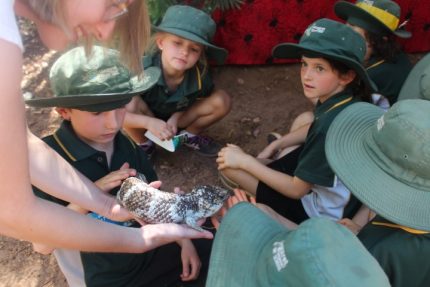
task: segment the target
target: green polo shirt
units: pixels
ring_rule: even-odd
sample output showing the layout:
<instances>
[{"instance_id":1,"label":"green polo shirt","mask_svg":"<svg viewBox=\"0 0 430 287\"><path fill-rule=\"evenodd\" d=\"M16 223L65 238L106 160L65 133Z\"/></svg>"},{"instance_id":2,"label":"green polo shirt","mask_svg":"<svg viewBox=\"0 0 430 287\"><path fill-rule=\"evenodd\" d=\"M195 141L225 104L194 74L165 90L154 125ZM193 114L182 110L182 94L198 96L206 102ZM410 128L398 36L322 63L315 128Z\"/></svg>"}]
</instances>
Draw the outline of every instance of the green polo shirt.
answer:
<instances>
[{"instance_id":1,"label":"green polo shirt","mask_svg":"<svg viewBox=\"0 0 430 287\"><path fill-rule=\"evenodd\" d=\"M430 265L429 261L430 255L430 234L413 234L402 229L372 224L372 222L391 223L379 216L377 216L361 230L357 236L363 244L376 259L386 273L393 287L415 287L430 286Z\"/></svg>"},{"instance_id":2,"label":"green polo shirt","mask_svg":"<svg viewBox=\"0 0 430 287\"><path fill-rule=\"evenodd\" d=\"M377 93L382 95L388 99L391 106L396 102L402 86L413 66L409 60L406 54L402 52L397 55L393 62L387 62L377 58L370 58L366 69L368 74L370 78L376 85L378 89Z\"/></svg>"},{"instance_id":3,"label":"green polo shirt","mask_svg":"<svg viewBox=\"0 0 430 287\"><path fill-rule=\"evenodd\" d=\"M166 120L174 113L178 111L184 111L194 103L198 98L207 97L211 94L214 86L207 66L198 65L188 70L185 75L183 80L175 91L170 91L165 81L163 74L155 85L148 91L141 95L142 98L156 117L161 119ZM145 56L143 60L144 67L147 68L153 66L158 67L162 70L161 55L157 53L151 56Z\"/></svg>"},{"instance_id":4,"label":"green polo shirt","mask_svg":"<svg viewBox=\"0 0 430 287\"><path fill-rule=\"evenodd\" d=\"M42 139L55 150L74 167L81 172L91 180L95 181L106 175L112 171L118 170L125 162L129 163L131 168L135 168L139 172L144 174L149 181L153 181L157 179L156 174L142 149L137 147L132 141L121 133L118 133L114 140L114 150L111 161L111 167L108 167L105 153L94 149L79 139L75 134L68 121L64 121L59 129L53 134ZM140 254L104 253L81 253L81 257L85 275L85 279L87 286L139 286L138 282L141 282L145 275L145 270L149 264L153 254L152 251ZM47 194L35 188L34 189L36 195L46 199L66 206L68 203ZM111 190L111 194L115 195L119 188Z\"/></svg>"},{"instance_id":5,"label":"green polo shirt","mask_svg":"<svg viewBox=\"0 0 430 287\"><path fill-rule=\"evenodd\" d=\"M294 175L307 182L314 184L328 187L332 187L334 184L335 175L328 163L325 152L325 141L327 132L334 118L346 107L358 101L353 97L351 92L348 89L327 99L324 103L318 102L314 112L314 120L308 132L304 145L303 150L300 155L298 165L295 170Z\"/></svg>"}]
</instances>

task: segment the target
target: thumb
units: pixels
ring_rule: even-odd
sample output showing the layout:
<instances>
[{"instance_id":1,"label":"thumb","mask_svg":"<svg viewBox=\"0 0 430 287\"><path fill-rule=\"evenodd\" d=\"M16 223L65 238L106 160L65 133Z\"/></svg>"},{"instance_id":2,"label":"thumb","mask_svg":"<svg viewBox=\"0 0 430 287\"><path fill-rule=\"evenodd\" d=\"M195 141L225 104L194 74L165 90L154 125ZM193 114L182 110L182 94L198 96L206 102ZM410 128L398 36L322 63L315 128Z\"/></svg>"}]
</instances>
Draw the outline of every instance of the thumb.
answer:
<instances>
[{"instance_id":1,"label":"thumb","mask_svg":"<svg viewBox=\"0 0 430 287\"><path fill-rule=\"evenodd\" d=\"M128 162L125 162L120 168L120 170L124 170L129 168L130 166Z\"/></svg>"}]
</instances>

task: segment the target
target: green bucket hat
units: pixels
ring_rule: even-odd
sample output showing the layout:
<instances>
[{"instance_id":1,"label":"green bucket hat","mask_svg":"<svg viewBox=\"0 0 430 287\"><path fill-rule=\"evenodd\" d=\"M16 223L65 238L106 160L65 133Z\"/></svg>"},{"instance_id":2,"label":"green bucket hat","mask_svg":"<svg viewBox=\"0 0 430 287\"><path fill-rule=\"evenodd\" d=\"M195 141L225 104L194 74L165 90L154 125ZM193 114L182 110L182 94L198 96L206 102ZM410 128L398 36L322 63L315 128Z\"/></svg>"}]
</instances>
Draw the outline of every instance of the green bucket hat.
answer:
<instances>
[{"instance_id":1,"label":"green bucket hat","mask_svg":"<svg viewBox=\"0 0 430 287\"><path fill-rule=\"evenodd\" d=\"M298 44L292 43L281 43L274 47L272 51L273 56L277 58L299 58L303 55L309 54L338 61L353 69L363 81L372 91L378 90L370 79L361 63L363 62L366 50L366 45L363 38L351 28L339 22L328 19L319 19L310 25L305 31Z\"/></svg>"},{"instance_id":2,"label":"green bucket hat","mask_svg":"<svg viewBox=\"0 0 430 287\"><path fill-rule=\"evenodd\" d=\"M344 1L337 2L334 7L335 15L353 25L355 25L374 33L383 35L392 33L397 36L403 38L407 38L411 37L411 33L405 30L399 28L401 9L399 5L393 1L389 0L359 0L354 4Z\"/></svg>"},{"instance_id":3,"label":"green bucket hat","mask_svg":"<svg viewBox=\"0 0 430 287\"><path fill-rule=\"evenodd\" d=\"M208 277L206 287L240 287L279 286L324 287L347 286L351 287L360 286L390 286L387 277L377 262L353 234L343 226L328 219L318 218L309 219L304 222L295 230L289 230L249 203L239 203L227 212L215 237L210 260Z\"/></svg>"},{"instance_id":4,"label":"green bucket hat","mask_svg":"<svg viewBox=\"0 0 430 287\"><path fill-rule=\"evenodd\" d=\"M417 63L415 65L409 74L402 87L399 94L398 100L411 99L421 99L430 100L430 53L425 56Z\"/></svg>"},{"instance_id":5,"label":"green bucket hat","mask_svg":"<svg viewBox=\"0 0 430 287\"><path fill-rule=\"evenodd\" d=\"M69 50L57 59L51 68L49 78L54 97L48 98L40 98L27 100L26 104L33 107L52 107L71 108L93 112L99 112L111 110L121 107L128 103L132 97L149 89L158 81L161 73L159 68L153 68L145 69L143 77L132 76L128 69L120 63L119 52L115 50L94 46L92 49L91 54L87 57L83 47L79 47Z\"/></svg>"},{"instance_id":6,"label":"green bucket hat","mask_svg":"<svg viewBox=\"0 0 430 287\"><path fill-rule=\"evenodd\" d=\"M348 189L362 202L381 216L395 223L416 229L430 231L430 101L417 99L400 101L393 105L386 113L377 106L366 103L356 103L343 110L335 119L330 127L326 139L326 153L329 164Z\"/></svg>"},{"instance_id":7,"label":"green bucket hat","mask_svg":"<svg viewBox=\"0 0 430 287\"><path fill-rule=\"evenodd\" d=\"M152 27L156 31L160 31L176 35L189 40L203 45L207 47L206 53L209 58L214 60L219 64L223 64L228 54L227 50L209 43L211 42L216 31L216 25L212 18L208 14L201 10L185 5L173 5L168 8L161 22L158 26Z\"/></svg>"}]
</instances>

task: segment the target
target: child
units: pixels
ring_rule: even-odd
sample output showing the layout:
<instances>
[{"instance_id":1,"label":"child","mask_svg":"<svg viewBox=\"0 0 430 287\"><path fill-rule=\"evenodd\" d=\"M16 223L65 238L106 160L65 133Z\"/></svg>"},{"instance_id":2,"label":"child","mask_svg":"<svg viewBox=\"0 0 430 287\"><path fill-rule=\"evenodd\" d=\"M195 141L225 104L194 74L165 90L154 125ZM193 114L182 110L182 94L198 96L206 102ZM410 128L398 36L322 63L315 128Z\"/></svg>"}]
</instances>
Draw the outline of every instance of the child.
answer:
<instances>
[{"instance_id":1,"label":"child","mask_svg":"<svg viewBox=\"0 0 430 287\"><path fill-rule=\"evenodd\" d=\"M144 58L145 69L152 66L162 68L162 77L150 91L144 93L139 97L135 97L127 107L127 112L124 127L131 137L150 153L154 150L154 143L144 138L144 131L148 130L162 140L168 140L177 134L178 130L187 135L188 139L185 145L195 150L200 154L206 156L216 156L221 146L209 138L199 135L203 130L221 119L230 111L231 104L229 95L222 90L216 90L209 74L206 56L222 64L227 54L226 50L210 44L216 28L214 21L204 12L189 6L176 5L168 8L160 25L153 28L156 32L153 37L154 45L150 55Z\"/></svg>"},{"instance_id":2,"label":"child","mask_svg":"<svg viewBox=\"0 0 430 287\"><path fill-rule=\"evenodd\" d=\"M364 69L361 65L365 52L365 43L361 36L346 25L327 19L320 19L308 27L298 44L281 44L275 47L273 53L275 57L302 59L301 78L305 97L318 100L315 112L315 119L310 127L305 126L266 147L267 158L257 159L245 153L236 145L228 145L220 151L217 161L222 177L237 184L256 198L258 202L266 204L285 217L298 224L310 217L326 217L335 220L352 215L358 207L358 203L350 198L350 193L337 178L327 163L324 150L325 135L332 121L341 110L358 100L356 85L363 83L370 88L370 82ZM276 149L294 145L301 145L278 160L269 163L267 159Z\"/></svg>"},{"instance_id":3,"label":"child","mask_svg":"<svg viewBox=\"0 0 430 287\"><path fill-rule=\"evenodd\" d=\"M228 287L289 286L312 287L343 286L390 286L387 277L377 262L354 236L345 228L327 219L317 218L310 219L304 222L296 228L290 228L280 224L255 207L248 203L241 202L233 206L223 218L216 235L211 256L207 287Z\"/></svg>"},{"instance_id":4,"label":"child","mask_svg":"<svg viewBox=\"0 0 430 287\"><path fill-rule=\"evenodd\" d=\"M155 181L157 177L144 152L120 132L125 114L125 106L133 96L146 90L156 83L160 75L159 69L147 68L143 79L131 78L129 71L119 64L118 52L111 50L106 50L94 46L90 60L85 57L84 49L80 47L71 50L60 57L54 64L50 72L51 85L56 96L52 98L37 99L27 101L28 105L40 107L55 107L63 119L61 126L54 134L42 139L55 150L73 166L98 185L101 189L115 195L122 181L128 177L143 174L148 181ZM55 253L59 263L70 285L75 286L159 286L166 284L177 284L198 278L201 262L195 248L189 239L178 242L182 246L182 251L174 244L166 245L145 253L137 254L105 253L80 253L80 259L76 251L56 249ZM51 196L38 189L34 188L37 195L48 200L61 204L82 213L87 213L87 211ZM211 241L198 242L203 262L208 261ZM53 248L36 244L34 246L37 251L50 252ZM92 213L91 216L107 221L104 217ZM116 224L125 225L119 222L112 222ZM181 274L181 260L183 269ZM204 281L203 275L199 278Z\"/></svg>"},{"instance_id":5,"label":"child","mask_svg":"<svg viewBox=\"0 0 430 287\"><path fill-rule=\"evenodd\" d=\"M361 103L353 105L344 110L334 121L327 134L326 151L328 160L334 171L356 197L377 214L374 218L359 231L358 237L364 245L377 260L387 274L392 286L396 287L405 286L430 286L430 265L427 260L430 255L430 216L429 212L430 170L430 102L422 99L400 100L386 112L370 104ZM419 98L419 89L415 89L414 97ZM418 77L416 83L420 82Z\"/></svg>"},{"instance_id":6,"label":"child","mask_svg":"<svg viewBox=\"0 0 430 287\"><path fill-rule=\"evenodd\" d=\"M372 1L364 0L359 0L354 4L344 1L340 1L335 4L334 9L337 16L347 22L353 29L363 36L366 42L367 50L365 61L365 66L368 74L377 87L377 94L371 95L374 103L386 109L397 101L400 90L410 71L412 66L407 56L401 49L396 41L396 37L405 38L411 37L411 33L402 29L406 23L399 25L401 10L400 6L392 0L376 0Z\"/></svg>"},{"instance_id":7,"label":"child","mask_svg":"<svg viewBox=\"0 0 430 287\"><path fill-rule=\"evenodd\" d=\"M398 4L390 0L377 0L373 1L359 0L354 4L344 1L340 1L335 4L334 9L336 15L342 19L365 39L367 52L364 58L364 65L371 80L376 84L377 92L371 95L371 102L386 110L391 105L396 102L401 88L412 67L407 55L403 52L396 41L396 37L405 38L411 37L411 33L400 28L399 21L401 10ZM290 131L291 132L302 126L312 122L313 116L311 112L304 112L296 118L291 126ZM270 133L268 137L269 144L274 140L281 137L278 133ZM284 155L287 151L279 151L278 155Z\"/></svg>"}]
</instances>

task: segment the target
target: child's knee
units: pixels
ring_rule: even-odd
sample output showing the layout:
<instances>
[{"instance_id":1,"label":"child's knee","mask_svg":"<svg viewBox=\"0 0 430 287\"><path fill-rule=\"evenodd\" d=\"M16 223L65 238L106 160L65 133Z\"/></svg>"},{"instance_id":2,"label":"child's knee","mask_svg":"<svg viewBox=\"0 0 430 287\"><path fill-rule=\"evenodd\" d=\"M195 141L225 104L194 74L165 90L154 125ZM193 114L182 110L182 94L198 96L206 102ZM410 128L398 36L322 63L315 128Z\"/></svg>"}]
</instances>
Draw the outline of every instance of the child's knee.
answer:
<instances>
[{"instance_id":1,"label":"child's knee","mask_svg":"<svg viewBox=\"0 0 430 287\"><path fill-rule=\"evenodd\" d=\"M213 100L213 104L216 108L216 110L220 111L224 111L226 114L229 110L230 111L232 103L231 98L228 93L223 90L219 89L214 91L211 96Z\"/></svg>"}]
</instances>

